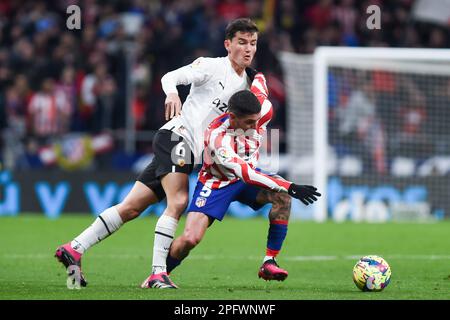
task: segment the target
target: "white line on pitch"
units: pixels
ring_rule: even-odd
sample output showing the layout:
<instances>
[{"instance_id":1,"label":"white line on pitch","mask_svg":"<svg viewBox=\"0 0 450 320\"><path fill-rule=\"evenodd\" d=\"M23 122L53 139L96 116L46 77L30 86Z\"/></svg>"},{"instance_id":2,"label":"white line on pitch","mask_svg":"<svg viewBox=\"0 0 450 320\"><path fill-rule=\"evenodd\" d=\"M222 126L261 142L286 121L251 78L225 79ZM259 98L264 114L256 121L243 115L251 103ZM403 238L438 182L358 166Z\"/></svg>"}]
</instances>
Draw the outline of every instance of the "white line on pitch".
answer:
<instances>
[{"instance_id":1,"label":"white line on pitch","mask_svg":"<svg viewBox=\"0 0 450 320\"><path fill-rule=\"evenodd\" d=\"M342 260L353 260L361 258L364 254L358 255L348 255L340 256L332 255L302 256L284 256L280 255L280 259L291 261L319 261ZM387 259L427 260L450 260L450 255L418 255L396 254L389 254L387 255L381 255ZM221 260L225 259L240 260L258 260L262 259L262 256L243 256L211 255L200 255L193 254L187 258L189 259L196 260ZM5 259L48 259L53 257L53 254L36 253L24 254L10 253L12 254L5 253L0 254L0 258ZM144 257L143 255L133 254L97 254L93 253L86 256L91 257L113 259L135 259Z\"/></svg>"}]
</instances>

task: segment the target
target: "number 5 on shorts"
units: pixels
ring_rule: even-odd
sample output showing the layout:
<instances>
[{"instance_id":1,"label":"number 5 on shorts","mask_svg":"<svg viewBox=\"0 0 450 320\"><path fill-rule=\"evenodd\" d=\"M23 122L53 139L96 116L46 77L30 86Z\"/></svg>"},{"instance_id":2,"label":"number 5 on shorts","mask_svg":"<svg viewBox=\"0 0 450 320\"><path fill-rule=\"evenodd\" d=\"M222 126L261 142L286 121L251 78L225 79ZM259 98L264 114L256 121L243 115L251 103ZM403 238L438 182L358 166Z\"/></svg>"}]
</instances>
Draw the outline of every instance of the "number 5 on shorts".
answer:
<instances>
[{"instance_id":1,"label":"number 5 on shorts","mask_svg":"<svg viewBox=\"0 0 450 320\"><path fill-rule=\"evenodd\" d=\"M206 186L203 186L202 191L198 194L201 196L206 198L207 197L211 194L212 190Z\"/></svg>"}]
</instances>

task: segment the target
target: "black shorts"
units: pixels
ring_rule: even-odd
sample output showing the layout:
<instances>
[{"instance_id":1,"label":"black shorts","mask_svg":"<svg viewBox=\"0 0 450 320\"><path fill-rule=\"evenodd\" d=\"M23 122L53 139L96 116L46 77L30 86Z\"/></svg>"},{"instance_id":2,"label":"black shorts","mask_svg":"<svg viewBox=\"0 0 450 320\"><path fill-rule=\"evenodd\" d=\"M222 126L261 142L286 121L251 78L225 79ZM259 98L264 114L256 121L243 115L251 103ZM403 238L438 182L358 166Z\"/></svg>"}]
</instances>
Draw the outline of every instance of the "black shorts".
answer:
<instances>
[{"instance_id":1,"label":"black shorts","mask_svg":"<svg viewBox=\"0 0 450 320\"><path fill-rule=\"evenodd\" d=\"M141 182L153 190L160 201L166 197L165 193L161 184L160 178L168 173L175 172L184 173L189 175L193 170L194 165L194 156L188 145L182 137L166 129L162 129L157 131L153 141L154 158L150 164L141 172L136 180Z\"/></svg>"}]
</instances>

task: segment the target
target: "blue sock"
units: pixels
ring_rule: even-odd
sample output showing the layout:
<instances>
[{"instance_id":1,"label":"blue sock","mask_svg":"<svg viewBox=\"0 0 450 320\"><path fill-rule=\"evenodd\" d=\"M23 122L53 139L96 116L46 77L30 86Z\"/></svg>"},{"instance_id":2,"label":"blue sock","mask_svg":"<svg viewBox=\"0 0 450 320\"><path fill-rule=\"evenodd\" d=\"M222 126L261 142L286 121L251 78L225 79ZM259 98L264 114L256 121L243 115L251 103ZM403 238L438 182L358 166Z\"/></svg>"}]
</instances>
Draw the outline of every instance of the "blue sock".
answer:
<instances>
[{"instance_id":1,"label":"blue sock","mask_svg":"<svg viewBox=\"0 0 450 320\"><path fill-rule=\"evenodd\" d=\"M287 233L288 224L288 220L272 220L270 224L267 241L266 255L276 257L281 249L282 245Z\"/></svg>"}]
</instances>

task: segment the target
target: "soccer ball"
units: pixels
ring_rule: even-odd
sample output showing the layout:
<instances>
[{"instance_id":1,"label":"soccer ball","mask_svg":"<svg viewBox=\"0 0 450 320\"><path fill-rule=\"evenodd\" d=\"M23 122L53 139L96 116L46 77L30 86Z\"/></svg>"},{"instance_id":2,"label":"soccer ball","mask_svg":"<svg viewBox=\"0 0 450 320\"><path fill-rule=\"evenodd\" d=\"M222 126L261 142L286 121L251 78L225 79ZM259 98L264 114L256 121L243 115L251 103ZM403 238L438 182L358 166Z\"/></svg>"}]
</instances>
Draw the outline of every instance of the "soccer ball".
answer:
<instances>
[{"instance_id":1,"label":"soccer ball","mask_svg":"<svg viewBox=\"0 0 450 320\"><path fill-rule=\"evenodd\" d=\"M381 257L374 255L369 255L361 258L359 260L356 264L353 269L353 280L355 284L360 290L365 291L381 291L389 284L391 275L391 270L389 264Z\"/></svg>"}]
</instances>

